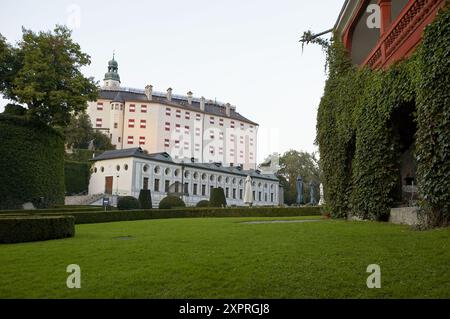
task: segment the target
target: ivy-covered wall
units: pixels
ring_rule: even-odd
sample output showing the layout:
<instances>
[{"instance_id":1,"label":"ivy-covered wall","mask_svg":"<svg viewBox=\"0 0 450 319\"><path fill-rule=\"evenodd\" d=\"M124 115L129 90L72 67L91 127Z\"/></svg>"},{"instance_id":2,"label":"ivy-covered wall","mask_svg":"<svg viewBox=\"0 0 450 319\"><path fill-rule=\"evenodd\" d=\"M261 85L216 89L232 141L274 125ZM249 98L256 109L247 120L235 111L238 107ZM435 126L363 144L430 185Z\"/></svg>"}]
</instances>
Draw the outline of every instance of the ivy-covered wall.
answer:
<instances>
[{"instance_id":1,"label":"ivy-covered wall","mask_svg":"<svg viewBox=\"0 0 450 319\"><path fill-rule=\"evenodd\" d=\"M0 209L8 209L19 208L25 202L33 202L36 206L43 207L64 203L64 137L58 132L43 124L26 120L26 118L0 114Z\"/></svg>"},{"instance_id":2,"label":"ivy-covered wall","mask_svg":"<svg viewBox=\"0 0 450 319\"><path fill-rule=\"evenodd\" d=\"M345 217L350 213L366 219L382 220L386 219L398 193L401 146L395 127L404 120L395 114L405 114L405 109L413 115L417 128L415 136L415 156L417 163L417 177L422 206L427 214L430 227L449 223L450 207L450 11L448 7L440 12L436 20L426 28L422 44L410 58L396 64L385 70L370 70L366 68L359 68L352 65L341 43L337 41L332 42L328 48L327 60L329 75L318 111L317 130L317 142L319 146L325 193L325 198L328 208L334 217Z\"/></svg>"},{"instance_id":3,"label":"ivy-covered wall","mask_svg":"<svg viewBox=\"0 0 450 319\"><path fill-rule=\"evenodd\" d=\"M65 178L65 187L67 195L73 195L83 193L88 191L89 182L90 176L90 164L87 162L83 162L67 161L66 159L64 168Z\"/></svg>"}]
</instances>

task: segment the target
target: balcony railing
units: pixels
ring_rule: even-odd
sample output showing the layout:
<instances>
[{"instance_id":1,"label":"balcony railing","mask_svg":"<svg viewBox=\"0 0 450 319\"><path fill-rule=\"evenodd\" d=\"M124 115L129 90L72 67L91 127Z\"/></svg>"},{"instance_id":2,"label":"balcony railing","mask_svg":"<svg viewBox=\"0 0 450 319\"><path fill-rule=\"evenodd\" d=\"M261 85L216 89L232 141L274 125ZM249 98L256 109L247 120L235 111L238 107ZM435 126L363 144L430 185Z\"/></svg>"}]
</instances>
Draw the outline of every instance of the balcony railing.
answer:
<instances>
[{"instance_id":1,"label":"balcony railing","mask_svg":"<svg viewBox=\"0 0 450 319\"><path fill-rule=\"evenodd\" d=\"M407 4L398 17L391 26L381 37L376 47L371 52L362 65L366 65L374 69L385 66L389 61L394 61L393 56L405 43L430 16L432 13L436 12L437 8L444 2L441 0L416 0ZM413 47L418 43L414 43Z\"/></svg>"}]
</instances>

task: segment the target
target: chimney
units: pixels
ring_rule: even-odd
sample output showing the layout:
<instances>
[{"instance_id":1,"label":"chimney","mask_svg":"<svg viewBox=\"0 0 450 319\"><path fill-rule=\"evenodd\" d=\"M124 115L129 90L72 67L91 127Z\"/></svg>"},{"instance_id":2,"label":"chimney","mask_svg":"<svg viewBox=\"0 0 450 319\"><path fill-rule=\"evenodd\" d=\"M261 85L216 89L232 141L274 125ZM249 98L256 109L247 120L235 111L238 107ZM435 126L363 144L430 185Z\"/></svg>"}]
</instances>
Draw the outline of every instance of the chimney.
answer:
<instances>
[{"instance_id":1,"label":"chimney","mask_svg":"<svg viewBox=\"0 0 450 319\"><path fill-rule=\"evenodd\" d=\"M193 94L190 90L187 94L187 98L189 106L190 105L192 105L192 102Z\"/></svg>"},{"instance_id":2,"label":"chimney","mask_svg":"<svg viewBox=\"0 0 450 319\"><path fill-rule=\"evenodd\" d=\"M151 101L152 99L153 86L151 85L147 85L145 88L145 95L147 96L147 100Z\"/></svg>"},{"instance_id":3,"label":"chimney","mask_svg":"<svg viewBox=\"0 0 450 319\"><path fill-rule=\"evenodd\" d=\"M168 101L171 101L172 99L172 88L169 88L167 89L167 93L166 97Z\"/></svg>"},{"instance_id":4,"label":"chimney","mask_svg":"<svg viewBox=\"0 0 450 319\"><path fill-rule=\"evenodd\" d=\"M226 114L229 118L231 115L231 107L230 103L227 103L225 107L226 109Z\"/></svg>"},{"instance_id":5,"label":"chimney","mask_svg":"<svg viewBox=\"0 0 450 319\"><path fill-rule=\"evenodd\" d=\"M205 111L205 98L203 97L201 97L200 106L201 111Z\"/></svg>"}]
</instances>

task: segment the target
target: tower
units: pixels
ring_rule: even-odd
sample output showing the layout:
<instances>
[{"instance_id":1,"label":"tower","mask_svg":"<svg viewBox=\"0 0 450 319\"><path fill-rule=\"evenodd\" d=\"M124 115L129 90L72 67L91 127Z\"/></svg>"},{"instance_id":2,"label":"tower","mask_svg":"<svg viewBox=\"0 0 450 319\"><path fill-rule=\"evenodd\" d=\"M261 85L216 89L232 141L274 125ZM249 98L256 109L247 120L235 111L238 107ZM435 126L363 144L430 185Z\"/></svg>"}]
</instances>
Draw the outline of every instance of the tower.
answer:
<instances>
[{"instance_id":1,"label":"tower","mask_svg":"<svg viewBox=\"0 0 450 319\"><path fill-rule=\"evenodd\" d=\"M118 64L114 57L114 52L113 54L113 58L108 63L108 71L109 72L105 73L103 89L115 89L120 87L120 77L118 73Z\"/></svg>"}]
</instances>

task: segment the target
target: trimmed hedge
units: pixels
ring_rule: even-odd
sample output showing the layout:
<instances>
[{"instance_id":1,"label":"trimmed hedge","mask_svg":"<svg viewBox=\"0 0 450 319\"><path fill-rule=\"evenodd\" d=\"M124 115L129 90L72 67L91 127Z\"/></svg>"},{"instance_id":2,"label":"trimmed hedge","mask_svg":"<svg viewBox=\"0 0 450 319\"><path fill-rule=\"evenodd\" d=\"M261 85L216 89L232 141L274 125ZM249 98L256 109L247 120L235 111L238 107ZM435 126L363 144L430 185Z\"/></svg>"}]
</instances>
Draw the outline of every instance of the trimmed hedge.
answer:
<instances>
[{"instance_id":1,"label":"trimmed hedge","mask_svg":"<svg viewBox=\"0 0 450 319\"><path fill-rule=\"evenodd\" d=\"M203 218L208 217L212 218L223 217L284 217L307 216L317 216L321 215L321 208L317 206L311 206L309 207L260 207L212 208L186 208L155 210L157 209L149 210L111 211L107 212L100 211L96 212L68 212L63 214L74 216L76 224L83 224L139 220L156 219L181 218ZM47 213L46 216L58 215L57 214Z\"/></svg>"},{"instance_id":2,"label":"trimmed hedge","mask_svg":"<svg viewBox=\"0 0 450 319\"><path fill-rule=\"evenodd\" d=\"M129 210L138 209L140 208L140 204L138 200L135 197L131 196L125 196L119 198L117 206L119 210Z\"/></svg>"},{"instance_id":3,"label":"trimmed hedge","mask_svg":"<svg viewBox=\"0 0 450 319\"><path fill-rule=\"evenodd\" d=\"M9 217L0 217L0 243L15 243L56 239L71 237L75 236L75 218L72 216L13 216Z\"/></svg>"},{"instance_id":4,"label":"trimmed hedge","mask_svg":"<svg viewBox=\"0 0 450 319\"><path fill-rule=\"evenodd\" d=\"M69 161L65 161L64 171L65 175L65 182L66 194L71 195L82 193L88 191L90 175L90 164L88 163Z\"/></svg>"},{"instance_id":5,"label":"trimmed hedge","mask_svg":"<svg viewBox=\"0 0 450 319\"><path fill-rule=\"evenodd\" d=\"M94 206L90 207L78 206L70 207L72 206L63 206L65 207L55 208L42 209L32 210L0 210L0 217L4 214L10 214L8 215L15 214L28 214L53 213L57 213L62 212L60 213L69 212L74 212L95 211L102 211L105 209L101 206Z\"/></svg>"},{"instance_id":6,"label":"trimmed hedge","mask_svg":"<svg viewBox=\"0 0 450 319\"><path fill-rule=\"evenodd\" d=\"M170 209L174 208L185 207L186 206L183 200L176 196L170 195L162 199L159 204L159 209Z\"/></svg>"},{"instance_id":7,"label":"trimmed hedge","mask_svg":"<svg viewBox=\"0 0 450 319\"><path fill-rule=\"evenodd\" d=\"M152 207L152 201L151 194L150 190L146 190L142 189L143 190L140 190L139 198L140 208L143 209L151 209Z\"/></svg>"},{"instance_id":8,"label":"trimmed hedge","mask_svg":"<svg viewBox=\"0 0 450 319\"><path fill-rule=\"evenodd\" d=\"M211 208L212 207L226 207L227 205L224 189L220 187L216 188L213 188L210 195L210 200L209 200Z\"/></svg>"},{"instance_id":9,"label":"trimmed hedge","mask_svg":"<svg viewBox=\"0 0 450 319\"><path fill-rule=\"evenodd\" d=\"M203 200L199 201L196 205L196 207L200 207L204 208L206 207L210 207L210 202L207 200Z\"/></svg>"},{"instance_id":10,"label":"trimmed hedge","mask_svg":"<svg viewBox=\"0 0 450 319\"><path fill-rule=\"evenodd\" d=\"M11 209L20 208L24 202L33 202L35 206L46 207L64 203L64 138L59 132L41 123L32 122L20 117L0 114L0 209Z\"/></svg>"}]
</instances>

